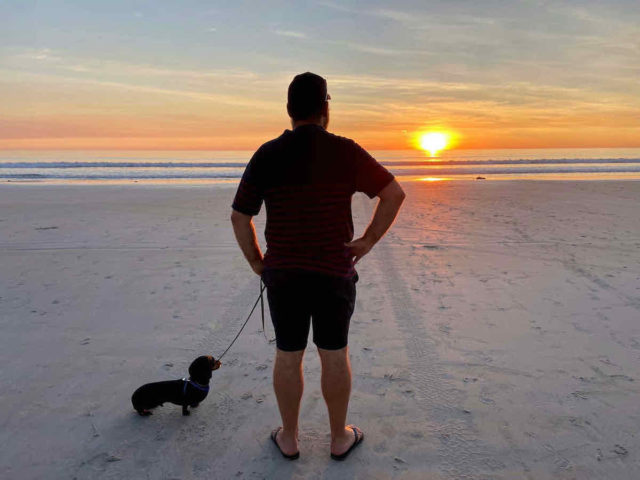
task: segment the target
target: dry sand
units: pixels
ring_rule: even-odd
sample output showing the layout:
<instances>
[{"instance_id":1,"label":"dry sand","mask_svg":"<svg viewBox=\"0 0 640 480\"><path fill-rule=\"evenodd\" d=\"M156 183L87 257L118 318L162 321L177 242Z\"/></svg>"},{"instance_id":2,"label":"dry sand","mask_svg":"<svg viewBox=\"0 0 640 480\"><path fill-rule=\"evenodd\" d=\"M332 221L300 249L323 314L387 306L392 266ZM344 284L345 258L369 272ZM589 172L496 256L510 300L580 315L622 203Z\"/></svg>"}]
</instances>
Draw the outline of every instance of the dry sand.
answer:
<instances>
[{"instance_id":1,"label":"dry sand","mask_svg":"<svg viewBox=\"0 0 640 480\"><path fill-rule=\"evenodd\" d=\"M352 320L350 347L354 378L349 420L365 430L365 443L344 464L330 461L326 411L319 388L319 362L311 343L305 357L306 390L302 405L301 459L291 463L278 456L267 434L280 423L270 381L274 344L265 342L256 316L213 376L211 394L190 417L182 417L178 406L164 405L147 419L135 415L129 396L141 383L183 377L191 360L201 354L219 354L235 334L258 293L258 278L251 273L234 241L228 219L233 188L206 186L72 186L4 185L0 187L0 420L0 477L8 479L73 478L228 479L233 478L426 479L640 479L640 182L459 181L406 184L408 199L393 230L361 263L356 312ZM353 201L358 233L362 231L375 203L358 194ZM264 228L264 211L257 219L258 230Z\"/></svg>"}]
</instances>

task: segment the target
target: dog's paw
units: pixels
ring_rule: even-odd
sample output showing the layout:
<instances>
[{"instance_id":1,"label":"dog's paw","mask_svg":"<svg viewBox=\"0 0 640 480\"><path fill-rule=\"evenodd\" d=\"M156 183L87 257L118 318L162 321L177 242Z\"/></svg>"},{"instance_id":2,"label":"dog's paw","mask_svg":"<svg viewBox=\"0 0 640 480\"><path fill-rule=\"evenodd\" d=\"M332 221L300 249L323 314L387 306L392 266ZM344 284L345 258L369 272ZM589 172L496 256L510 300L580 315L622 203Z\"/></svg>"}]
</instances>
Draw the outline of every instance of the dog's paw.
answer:
<instances>
[{"instance_id":1,"label":"dog's paw","mask_svg":"<svg viewBox=\"0 0 640 480\"><path fill-rule=\"evenodd\" d=\"M183 416L187 416L191 414L192 413L188 410L183 410L183 413L182 411Z\"/></svg>"}]
</instances>

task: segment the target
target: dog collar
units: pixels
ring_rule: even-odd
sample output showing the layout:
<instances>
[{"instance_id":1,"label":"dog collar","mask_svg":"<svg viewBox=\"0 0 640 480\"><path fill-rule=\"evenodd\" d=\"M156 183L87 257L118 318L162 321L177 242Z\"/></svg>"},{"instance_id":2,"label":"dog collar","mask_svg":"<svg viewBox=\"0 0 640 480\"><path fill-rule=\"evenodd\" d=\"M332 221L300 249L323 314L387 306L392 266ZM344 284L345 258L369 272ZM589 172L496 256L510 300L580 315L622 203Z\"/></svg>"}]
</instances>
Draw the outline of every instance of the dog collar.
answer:
<instances>
[{"instance_id":1,"label":"dog collar","mask_svg":"<svg viewBox=\"0 0 640 480\"><path fill-rule=\"evenodd\" d=\"M190 384L195 388L199 390L204 392L208 392L209 390L209 385L201 385L189 379L183 378L183 382L184 380L183 395L186 391L187 384Z\"/></svg>"}]
</instances>

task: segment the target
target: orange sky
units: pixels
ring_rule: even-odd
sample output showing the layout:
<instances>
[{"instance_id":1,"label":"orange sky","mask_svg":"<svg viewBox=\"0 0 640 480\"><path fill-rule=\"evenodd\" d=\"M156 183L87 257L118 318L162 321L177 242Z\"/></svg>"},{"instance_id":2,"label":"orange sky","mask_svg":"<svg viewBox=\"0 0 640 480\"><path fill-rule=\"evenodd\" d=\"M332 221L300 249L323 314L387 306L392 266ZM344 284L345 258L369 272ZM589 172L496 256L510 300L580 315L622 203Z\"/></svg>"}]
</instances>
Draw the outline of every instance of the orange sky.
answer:
<instances>
[{"instance_id":1,"label":"orange sky","mask_svg":"<svg viewBox=\"0 0 640 480\"><path fill-rule=\"evenodd\" d=\"M255 77L239 80L237 92L227 86L222 93L209 93L178 85L172 88L149 86L134 74L124 81L114 82L83 76L21 73L5 72L0 87L4 111L0 149L190 149L251 150L290 127L285 108L286 89L291 75L283 74L268 78ZM420 103L400 102L393 98L383 98L384 92L391 96L401 80L391 80L359 88L357 78L326 74L332 96L330 130L355 139L365 147L373 149L411 149L417 132L432 130L448 130L456 133L460 148L640 147L640 132L637 109L626 94L619 94L601 98L581 89L539 87L532 84L511 85L511 96L522 96L522 104L505 104L503 96L482 85L410 84L415 94L428 93ZM210 90L216 92L215 81L210 81ZM465 98L455 98L463 90Z\"/></svg>"},{"instance_id":2,"label":"orange sky","mask_svg":"<svg viewBox=\"0 0 640 480\"><path fill-rule=\"evenodd\" d=\"M540 8L503 9L489 4L475 12L463 12L444 4L431 11L400 1L391 10L376 3L365 13L350 3L319 2L312 11L286 12L261 6L252 11L233 6L199 11L166 3L165 10L129 11L127 2L116 1L106 7L114 17L90 10L71 9L62 1L56 8L33 5L16 14L9 28L0 34L0 149L196 149L251 150L290 127L285 107L287 85L295 74L309 69L326 77L332 98L330 131L353 138L368 149L412 149L417 133L437 129L455 132L458 148L640 147L640 87L638 83L637 26L634 9L597 8L595 3L580 8L553 1Z\"/></svg>"}]
</instances>

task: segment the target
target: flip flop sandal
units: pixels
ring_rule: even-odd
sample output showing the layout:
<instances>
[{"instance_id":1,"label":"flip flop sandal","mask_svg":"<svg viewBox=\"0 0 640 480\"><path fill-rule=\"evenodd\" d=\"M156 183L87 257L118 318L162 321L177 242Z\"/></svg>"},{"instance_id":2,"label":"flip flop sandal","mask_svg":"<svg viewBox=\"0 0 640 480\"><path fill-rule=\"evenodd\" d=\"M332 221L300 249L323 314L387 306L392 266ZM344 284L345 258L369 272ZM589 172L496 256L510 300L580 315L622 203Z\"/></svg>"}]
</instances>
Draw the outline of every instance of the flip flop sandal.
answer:
<instances>
[{"instance_id":1,"label":"flip flop sandal","mask_svg":"<svg viewBox=\"0 0 640 480\"><path fill-rule=\"evenodd\" d=\"M271 439L274 443L284 458L291 460L293 460L298 459L300 455L299 451L294 453L294 454L289 455L284 453L277 442L277 436L278 432L282 429L282 427L278 427L278 428L272 431L271 434Z\"/></svg>"},{"instance_id":2,"label":"flip flop sandal","mask_svg":"<svg viewBox=\"0 0 640 480\"><path fill-rule=\"evenodd\" d=\"M353 430L355 438L354 442L349 448L349 449L342 454L338 455L331 453L331 457L333 460L342 461L346 459L351 452L353 450L361 443L364 438L364 434L359 428L354 425L346 425Z\"/></svg>"}]
</instances>

